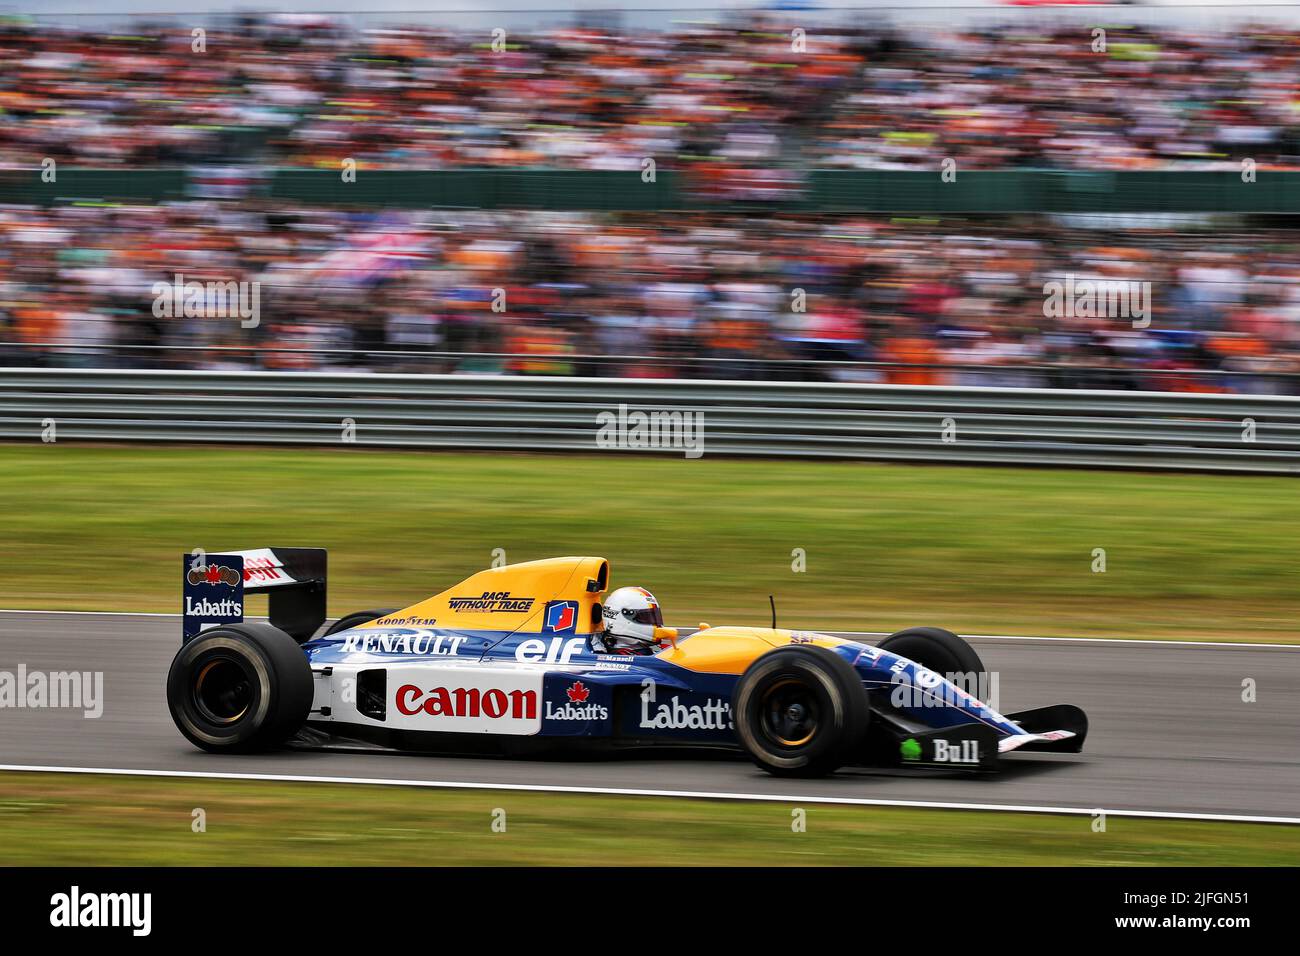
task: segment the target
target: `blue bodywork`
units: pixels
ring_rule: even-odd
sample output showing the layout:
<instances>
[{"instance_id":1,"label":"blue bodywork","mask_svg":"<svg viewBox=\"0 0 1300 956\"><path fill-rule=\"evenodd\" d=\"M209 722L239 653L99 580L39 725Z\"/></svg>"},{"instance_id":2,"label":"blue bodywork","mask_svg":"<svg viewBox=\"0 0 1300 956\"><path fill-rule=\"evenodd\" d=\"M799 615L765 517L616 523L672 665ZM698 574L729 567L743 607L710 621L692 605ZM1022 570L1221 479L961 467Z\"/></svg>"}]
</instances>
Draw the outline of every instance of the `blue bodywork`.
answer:
<instances>
[{"instance_id":1,"label":"blue bodywork","mask_svg":"<svg viewBox=\"0 0 1300 956\"><path fill-rule=\"evenodd\" d=\"M701 743L736 744L729 704L739 674L700 673L654 655L622 655L595 651L589 637L396 627L351 629L308 642L303 647L315 671L334 665L368 668L437 664L453 658L459 664L478 662L490 671L493 664L542 670L540 737L657 738ZM952 681L908 659L864 643L811 634L802 637L835 644L830 649L853 665L872 697L904 719L933 729L980 723L1001 736L1021 735L1024 730ZM615 695L620 691L633 706L615 707ZM678 638L678 645L687 645L693 636Z\"/></svg>"}]
</instances>

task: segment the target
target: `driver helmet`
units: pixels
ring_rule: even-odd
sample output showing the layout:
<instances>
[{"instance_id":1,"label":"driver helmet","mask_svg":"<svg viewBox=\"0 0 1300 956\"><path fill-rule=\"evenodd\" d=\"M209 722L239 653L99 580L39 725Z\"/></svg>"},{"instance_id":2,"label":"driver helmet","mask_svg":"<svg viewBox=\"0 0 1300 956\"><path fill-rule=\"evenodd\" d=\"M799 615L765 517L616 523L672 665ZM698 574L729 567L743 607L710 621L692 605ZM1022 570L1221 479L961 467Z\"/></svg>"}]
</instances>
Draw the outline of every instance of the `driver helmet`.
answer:
<instances>
[{"instance_id":1,"label":"driver helmet","mask_svg":"<svg viewBox=\"0 0 1300 956\"><path fill-rule=\"evenodd\" d=\"M644 588L628 586L620 588L611 593L603 604L604 642L609 648L647 649L658 644L660 639L655 630L663 628L663 618L660 606L654 595Z\"/></svg>"}]
</instances>

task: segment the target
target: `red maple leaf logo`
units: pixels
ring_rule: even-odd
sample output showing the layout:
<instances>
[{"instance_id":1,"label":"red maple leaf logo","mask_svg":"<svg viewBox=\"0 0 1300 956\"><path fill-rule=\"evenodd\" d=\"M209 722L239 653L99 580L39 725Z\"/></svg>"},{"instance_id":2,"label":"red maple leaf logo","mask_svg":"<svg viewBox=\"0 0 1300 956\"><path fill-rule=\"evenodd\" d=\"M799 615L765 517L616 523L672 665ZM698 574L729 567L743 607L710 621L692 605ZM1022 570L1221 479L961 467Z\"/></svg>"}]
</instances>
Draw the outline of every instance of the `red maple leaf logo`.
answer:
<instances>
[{"instance_id":1,"label":"red maple leaf logo","mask_svg":"<svg viewBox=\"0 0 1300 956\"><path fill-rule=\"evenodd\" d=\"M586 701L590 693L589 689L585 687L581 681L575 683L567 689L567 695L570 701L576 703L582 703Z\"/></svg>"},{"instance_id":2,"label":"red maple leaf logo","mask_svg":"<svg viewBox=\"0 0 1300 956\"><path fill-rule=\"evenodd\" d=\"M219 567L215 565L209 565L207 568L207 583L212 584L217 584L221 583L221 576Z\"/></svg>"}]
</instances>

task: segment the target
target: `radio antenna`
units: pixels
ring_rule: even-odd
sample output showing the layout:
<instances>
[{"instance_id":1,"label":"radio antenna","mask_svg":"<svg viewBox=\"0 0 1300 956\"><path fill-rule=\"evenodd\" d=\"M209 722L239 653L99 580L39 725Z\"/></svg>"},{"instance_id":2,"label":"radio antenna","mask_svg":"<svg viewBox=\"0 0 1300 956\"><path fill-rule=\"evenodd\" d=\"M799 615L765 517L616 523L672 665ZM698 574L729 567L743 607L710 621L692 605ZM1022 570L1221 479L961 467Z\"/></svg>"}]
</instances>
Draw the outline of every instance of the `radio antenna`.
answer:
<instances>
[{"instance_id":1,"label":"radio antenna","mask_svg":"<svg viewBox=\"0 0 1300 956\"><path fill-rule=\"evenodd\" d=\"M770 594L769 596L769 600L771 608L771 626L774 631L776 628L776 613L775 609L774 596Z\"/></svg>"}]
</instances>

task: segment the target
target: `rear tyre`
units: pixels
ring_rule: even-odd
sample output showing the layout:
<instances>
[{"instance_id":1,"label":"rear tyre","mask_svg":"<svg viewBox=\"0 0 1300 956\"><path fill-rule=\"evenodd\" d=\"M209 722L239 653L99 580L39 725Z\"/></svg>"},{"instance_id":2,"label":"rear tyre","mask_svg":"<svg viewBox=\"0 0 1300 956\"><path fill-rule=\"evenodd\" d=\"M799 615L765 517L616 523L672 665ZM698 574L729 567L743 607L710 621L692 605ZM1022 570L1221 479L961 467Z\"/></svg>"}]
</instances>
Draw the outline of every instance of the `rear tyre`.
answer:
<instances>
[{"instance_id":1,"label":"rear tyre","mask_svg":"<svg viewBox=\"0 0 1300 956\"><path fill-rule=\"evenodd\" d=\"M322 636L326 636L364 624L392 614L398 609L384 608L354 612L336 621L328 627Z\"/></svg>"},{"instance_id":2,"label":"rear tyre","mask_svg":"<svg viewBox=\"0 0 1300 956\"><path fill-rule=\"evenodd\" d=\"M870 716L866 692L854 668L834 651L815 645L792 645L771 650L752 663L739 680L733 693L732 706L736 729L741 745L759 767L777 776L809 777L826 775L860 756Z\"/></svg>"},{"instance_id":3,"label":"rear tyre","mask_svg":"<svg viewBox=\"0 0 1300 956\"><path fill-rule=\"evenodd\" d=\"M177 728L192 744L207 751L243 753L265 750L280 745L302 727L309 715L314 693L312 670L300 645L286 633L264 622L227 625L205 631L184 645L174 658L167 680L167 702Z\"/></svg>"},{"instance_id":4,"label":"rear tyre","mask_svg":"<svg viewBox=\"0 0 1300 956\"><path fill-rule=\"evenodd\" d=\"M979 656L967 642L956 634L939 628L919 627L904 630L891 635L880 642L878 646L882 649L909 659L940 675L955 674L983 674L985 669Z\"/></svg>"}]
</instances>

